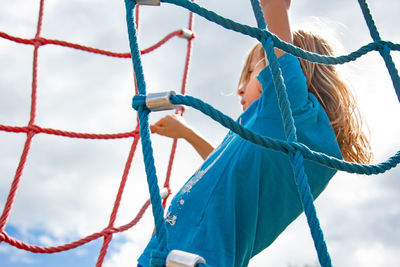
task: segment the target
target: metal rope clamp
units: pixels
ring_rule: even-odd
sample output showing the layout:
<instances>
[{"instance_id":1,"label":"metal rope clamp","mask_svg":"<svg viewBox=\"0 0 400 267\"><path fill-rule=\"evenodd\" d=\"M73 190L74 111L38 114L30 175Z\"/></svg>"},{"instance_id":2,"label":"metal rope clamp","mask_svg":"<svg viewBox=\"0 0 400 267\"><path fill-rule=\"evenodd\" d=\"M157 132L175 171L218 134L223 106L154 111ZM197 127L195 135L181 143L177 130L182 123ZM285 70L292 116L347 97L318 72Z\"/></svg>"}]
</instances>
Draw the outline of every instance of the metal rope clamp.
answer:
<instances>
[{"instance_id":1,"label":"metal rope clamp","mask_svg":"<svg viewBox=\"0 0 400 267\"><path fill-rule=\"evenodd\" d=\"M145 5L160 6L161 0L136 0L136 3L139 5Z\"/></svg>"},{"instance_id":2,"label":"metal rope clamp","mask_svg":"<svg viewBox=\"0 0 400 267\"><path fill-rule=\"evenodd\" d=\"M164 199L168 196L169 192L168 188L164 188L160 190L160 196L163 200Z\"/></svg>"},{"instance_id":3,"label":"metal rope clamp","mask_svg":"<svg viewBox=\"0 0 400 267\"><path fill-rule=\"evenodd\" d=\"M181 31L181 35L179 35L179 37L190 40L190 39L194 37L193 31L190 30L185 28L182 28Z\"/></svg>"},{"instance_id":4,"label":"metal rope clamp","mask_svg":"<svg viewBox=\"0 0 400 267\"><path fill-rule=\"evenodd\" d=\"M170 99L171 95L176 95L175 91L170 91L166 92L154 93L149 93L146 97L146 107L152 111L156 111L171 110L176 108L176 106L171 103Z\"/></svg>"},{"instance_id":5,"label":"metal rope clamp","mask_svg":"<svg viewBox=\"0 0 400 267\"><path fill-rule=\"evenodd\" d=\"M166 261L166 267L195 267L199 264L203 263L206 264L205 260L201 256L187 252L178 250L172 250L168 255Z\"/></svg>"}]
</instances>

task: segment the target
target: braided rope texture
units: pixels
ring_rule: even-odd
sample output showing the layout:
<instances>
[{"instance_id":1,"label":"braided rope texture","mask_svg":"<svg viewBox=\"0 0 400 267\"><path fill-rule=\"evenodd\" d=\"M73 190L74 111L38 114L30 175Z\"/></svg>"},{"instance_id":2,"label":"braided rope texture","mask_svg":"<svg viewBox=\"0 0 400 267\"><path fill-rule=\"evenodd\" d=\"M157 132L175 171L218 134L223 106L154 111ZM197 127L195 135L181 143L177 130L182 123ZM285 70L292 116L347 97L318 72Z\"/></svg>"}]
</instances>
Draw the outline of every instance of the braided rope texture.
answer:
<instances>
[{"instance_id":1,"label":"braided rope texture","mask_svg":"<svg viewBox=\"0 0 400 267\"><path fill-rule=\"evenodd\" d=\"M308 159L331 168L352 173L367 174L374 174L383 173L398 165L400 161L400 151L384 162L374 165L368 165L346 162L311 150L303 144L297 142L296 130L285 86L274 49L276 47L303 59L313 62L324 64L343 64L354 60L374 50L378 51L384 59L393 83L397 96L400 101L400 81L398 72L390 55L391 50L399 50L399 44L394 44L386 41L382 41L366 2L362 0L358 0L374 42L367 45L347 55L336 57L320 55L303 50L280 40L277 36L266 30L266 26L258 0L250 0L257 21L258 29L232 21L187 0L163 0L162 2L173 4L187 9L227 29L253 37L260 41L265 49L271 70L283 121L287 141L277 140L267 137L260 136L243 127L230 118L211 106L198 99L188 96L173 95L170 100L174 104L182 104L190 106L199 110L221 124L239 135L243 138L261 146L288 154L291 160L295 175L295 180L310 229L321 266L326 267L332 266L331 261L315 209L311 192L304 169L303 162L304 158ZM168 248L161 246L159 251L153 251L152 266L161 266L165 259ZM145 106L145 95L135 95L132 105L140 113Z\"/></svg>"},{"instance_id":2,"label":"braided rope texture","mask_svg":"<svg viewBox=\"0 0 400 267\"><path fill-rule=\"evenodd\" d=\"M326 267L332 266L330 256L324 239L322 230L316 213L316 209L313 203L313 197L308 183L308 179L304 169L303 160L303 156L297 149L294 153L290 153L289 155L295 176L295 180L302 204L311 232L311 233L321 266ZM286 88L275 52L271 38L266 39L262 43L265 50L274 81L274 85L278 98L278 102L284 124L284 130L287 141L297 141L296 130L288 96L286 92ZM265 29L265 21L258 1L252 0L251 2L260 29Z\"/></svg>"},{"instance_id":3,"label":"braided rope texture","mask_svg":"<svg viewBox=\"0 0 400 267\"><path fill-rule=\"evenodd\" d=\"M93 133L83 133L67 131L42 127L35 123L37 115L36 116L37 103L39 48L46 45L53 45L70 48L100 55L118 58L131 58L131 53L120 53L59 40L48 39L41 36L44 14L45 0L41 0L39 10L37 27L35 37L31 39L13 36L4 32L0 32L0 38L24 45L31 45L34 47L31 102L30 119L27 126L18 126L4 125L0 124L0 131L12 133L22 133L27 135L25 143L15 175L2 213L0 219L0 242L4 242L17 248L35 253L57 253L77 248L90 242L100 238L105 238L98 257L96 265L98 267L102 266L110 243L114 234L129 230L138 223L151 203L149 199L144 203L132 221L124 225L118 227L114 225L116 220L120 204L136 150L137 145L140 139L140 128L146 128L147 126L141 126L137 125L134 130L128 132L107 134ZM71 138L108 140L132 138L132 142L122 176L109 221L108 225L105 229L69 243L53 246L49 246L45 247L26 243L11 236L5 231L17 194L23 174L24 168L27 162L32 142L35 136L40 133ZM190 68L192 49L192 42L195 37L193 33L191 38L185 37L187 40L187 49L181 88L181 93L185 95ZM141 55L149 53L159 48L175 37L184 37L184 33L181 29L168 34L153 45L145 49L138 52ZM174 140L169 159L168 169L166 175L164 186L170 194L171 190L169 185L174 158L178 140ZM193 14L190 12L189 17L188 29L192 31L194 21ZM135 19L134 24L139 25L139 7L135 12ZM136 93L140 92L143 93L143 85L139 83L139 91L135 83ZM158 212L163 212L160 207ZM146 115L146 110L142 114ZM133 15L129 18L133 19ZM163 200L166 202L167 198Z\"/></svg>"}]
</instances>

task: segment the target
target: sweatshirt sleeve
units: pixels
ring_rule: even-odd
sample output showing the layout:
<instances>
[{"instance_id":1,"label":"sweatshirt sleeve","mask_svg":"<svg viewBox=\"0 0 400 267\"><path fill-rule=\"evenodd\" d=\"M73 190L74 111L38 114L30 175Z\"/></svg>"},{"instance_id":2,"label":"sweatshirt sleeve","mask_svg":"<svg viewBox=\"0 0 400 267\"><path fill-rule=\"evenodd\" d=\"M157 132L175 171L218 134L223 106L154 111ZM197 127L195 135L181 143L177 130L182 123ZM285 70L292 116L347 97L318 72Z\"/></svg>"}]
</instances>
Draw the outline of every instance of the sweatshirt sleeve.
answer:
<instances>
[{"instance_id":1,"label":"sweatshirt sleeve","mask_svg":"<svg viewBox=\"0 0 400 267\"><path fill-rule=\"evenodd\" d=\"M306 78L303 73L298 59L294 56L290 54L285 54L278 58L278 61L284 81L284 85L289 98L290 104L293 111L301 107L308 102L308 92ZM270 66L268 66L261 71L258 77L263 89L262 95L258 101L257 110L260 116L272 118L280 118L280 113L277 96L271 71Z\"/></svg>"}]
</instances>

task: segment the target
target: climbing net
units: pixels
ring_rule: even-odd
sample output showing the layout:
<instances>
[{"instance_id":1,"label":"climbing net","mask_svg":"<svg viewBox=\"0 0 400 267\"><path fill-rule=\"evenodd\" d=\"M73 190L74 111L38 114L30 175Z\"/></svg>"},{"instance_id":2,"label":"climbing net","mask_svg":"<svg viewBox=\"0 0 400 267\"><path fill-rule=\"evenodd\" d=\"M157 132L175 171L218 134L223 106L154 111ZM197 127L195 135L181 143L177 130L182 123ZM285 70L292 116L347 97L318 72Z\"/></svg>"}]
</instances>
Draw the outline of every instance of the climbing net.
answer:
<instances>
[{"instance_id":1,"label":"climbing net","mask_svg":"<svg viewBox=\"0 0 400 267\"><path fill-rule=\"evenodd\" d=\"M30 45L34 47L33 56L33 68L31 98L30 120L27 126L13 126L0 124L0 131L15 133L25 133L27 137L25 143L20 159L0 220L0 242L5 242L17 248L35 253L55 253L70 250L78 247L100 238L104 238L102 247L97 261L96 266L102 266L110 243L114 234L128 230L137 224L140 220L150 204L150 200L145 202L135 217L128 224L120 226L115 226L115 223L123 194L131 166L140 137L138 124L132 131L121 133L108 134L96 133L83 133L67 131L42 127L36 124L37 115L38 75L39 50L42 46L49 45L54 45L78 50L105 56L126 59L131 58L131 53L122 53L104 50L70 42L45 38L41 34L44 14L45 0L41 0L38 15L38 20L35 37L31 39L22 38L8 34L4 32L0 32L0 37L7 40L26 45ZM56 246L45 247L26 243L11 236L5 231L16 197L26 162L27 162L33 138L39 133L71 138L86 139L112 140L117 139L133 139L120 183L118 191L110 217L109 222L105 229L69 243ZM181 37L187 40L186 56L180 93L185 94L188 80L191 61L193 38L194 40L193 26L194 20L193 13L189 11L189 19L187 27L170 33L153 45L140 51L141 55L147 54L157 49L166 43L172 38L177 37ZM168 197L171 193L170 184L171 173L178 141L175 139L172 144L166 176L164 184L163 201L164 208ZM139 16L140 12L138 7L135 12L135 24L139 25ZM183 115L183 109L178 109L176 113ZM135 82L135 92L138 92L137 87Z\"/></svg>"},{"instance_id":2,"label":"climbing net","mask_svg":"<svg viewBox=\"0 0 400 267\"><path fill-rule=\"evenodd\" d=\"M146 202L136 218L130 223L121 227L114 227L115 219L129 168L139 137L139 126L133 132L111 135L98 135L73 133L43 128L35 125L36 95L37 84L36 79L38 50L42 45L49 44L60 45L111 56L122 55L117 53L112 55L108 52L54 40L48 40L40 36L44 0L41 1L37 31L34 39L20 39L1 32L1 37L14 41L34 46L34 55L31 116L28 126L24 127L16 127L0 125L0 130L11 132L26 133L27 138L21 159L0 222L0 241L4 241L16 247L38 253L51 253L74 248L100 237L104 237L104 241L97 264L101 266L109 244L114 233L124 231L135 225L151 201L156 229L155 232L160 248L152 253L152 266L163 266L170 249L167 245L167 234L163 212L162 202L156 174L148 124L148 118L150 111L146 105L146 86L141 61L141 53L137 40L137 27L138 7L136 2L132 0L125 0L127 15L127 23L133 66L135 74L137 87L132 106L138 113L145 165L150 194L150 201ZM79 138L92 138L105 139L134 137L134 139L115 204L108 227L104 230L77 241L56 247L41 247L26 244L7 235L4 229L8 219L27 157L32 139L36 133L44 133ZM266 30L266 25L259 4L258 0L251 0L258 27L252 27L232 21L204 8L189 0L162 0L161 2L173 4L182 7L230 30L255 38L263 44L273 76L287 141L278 140L258 135L238 124L232 119L201 100L186 95L171 95L170 102L176 105L187 105L199 110L234 132L243 138L261 146L288 154L291 160L295 175L295 179L321 266L325 267L332 266L331 261L318 219L302 161L308 159L328 167L347 172L370 175L383 173L396 166L400 163L400 151L383 162L373 165L368 165L346 162L311 150L303 144L298 142L290 106L285 87L274 50L275 47L306 60L322 64L343 64L354 60L372 51L378 51L384 59L397 95L400 101L400 79L390 53L400 50L400 45L387 41L382 40L376 27L367 4L365 0L358 0L373 40L374 41L347 55L336 57L324 56L308 52L281 41L273 34ZM190 41L189 37L187 66L190 60ZM182 85L185 87L186 77ZM129 57L128 53L123 57Z\"/></svg>"},{"instance_id":3,"label":"climbing net","mask_svg":"<svg viewBox=\"0 0 400 267\"><path fill-rule=\"evenodd\" d=\"M382 41L367 4L365 0L358 0L369 29L373 42L348 55L337 57L324 56L302 50L282 41L273 34L266 30L267 27L258 0L250 0L257 22L258 28L251 27L232 21L187 0L162 0L161 2L173 4L183 7L225 28L256 38L264 47L272 74L285 131L286 141L278 140L258 135L238 124L229 117L200 100L190 96L174 95L170 97L171 103L187 105L196 108L245 139L263 147L286 153L291 161L295 176L295 180L302 204L308 223L321 266L326 267L332 266L331 260L318 219L307 177L304 169L303 160L308 159L331 168L351 173L368 174L366 175L383 173L400 163L400 151L384 162L374 165L366 165L346 162L311 150L303 144L297 142L296 130L285 86L274 49L276 47L303 59L322 64L341 64L352 61L374 50L378 51L384 60L392 80L397 96L400 101L400 77L390 54L391 50L400 50L400 45L385 41ZM167 245L167 234L155 171L154 162L148 128L148 115L150 111L146 106L145 100L146 96L146 85L144 79L136 37L136 32L132 22L132 17L136 2L125 0L127 12L127 21L132 54L137 56L132 57L134 70L138 80L139 94L133 98L133 107L139 112L143 150L156 230L156 235L159 246L158 250L152 250L151 261L152 266L163 266L170 251ZM199 266L208 266L200 262Z\"/></svg>"}]
</instances>

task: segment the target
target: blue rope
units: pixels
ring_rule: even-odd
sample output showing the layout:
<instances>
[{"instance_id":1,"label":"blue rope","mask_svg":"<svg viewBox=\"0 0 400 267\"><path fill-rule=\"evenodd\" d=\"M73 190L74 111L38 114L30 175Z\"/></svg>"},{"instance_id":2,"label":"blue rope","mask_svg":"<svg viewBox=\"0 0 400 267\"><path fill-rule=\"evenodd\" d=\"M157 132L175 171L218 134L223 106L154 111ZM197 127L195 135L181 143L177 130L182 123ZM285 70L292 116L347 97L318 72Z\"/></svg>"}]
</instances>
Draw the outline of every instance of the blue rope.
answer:
<instances>
[{"instance_id":1,"label":"blue rope","mask_svg":"<svg viewBox=\"0 0 400 267\"><path fill-rule=\"evenodd\" d=\"M138 115L140 123L140 131L142 142L142 148L150 195L155 224L156 235L161 251L168 250L167 241L167 232L164 217L164 211L162 205L154 161L153 152L150 137L148 122L149 109L144 109L143 106L138 109ZM146 94L146 87L139 49L137 40L134 16L135 2L130 0L125 0L127 25L129 37L130 49L131 49L133 66L136 77L139 92L142 94Z\"/></svg>"},{"instance_id":2,"label":"blue rope","mask_svg":"<svg viewBox=\"0 0 400 267\"><path fill-rule=\"evenodd\" d=\"M317 253L319 261L322 267L331 267L332 265L331 260L324 237L323 232L320 226L319 220L317 216L316 209L313 203L314 199L312 195L307 176L304 169L303 161L303 157L300 151L296 151L296 153L290 155L291 160L293 165L294 173L295 180L302 204L304 210L314 243Z\"/></svg>"},{"instance_id":3,"label":"blue rope","mask_svg":"<svg viewBox=\"0 0 400 267\"><path fill-rule=\"evenodd\" d=\"M199 110L245 139L255 144L287 154L291 159L297 186L320 262L323 267L332 266L329 254L326 246L313 203L313 199L304 169L303 160L304 158L334 169L349 172L369 175L383 173L398 165L400 161L400 151L385 161L375 165L367 165L343 161L325 154L313 151L303 144L297 142L296 131L288 97L282 75L274 48L275 47L301 58L316 63L333 65L346 63L354 60L372 51L378 51L382 56L389 71L397 95L400 102L400 77L390 54L391 50L400 51L400 45L387 41L382 41L380 37L365 0L358 0L374 42L370 43L347 55L337 57L320 55L303 50L280 40L277 36L266 30L266 24L258 0L250 0L257 20L258 29L232 21L202 7L191 1L185 0L161 0L165 2L180 6L228 29L256 38L262 43L267 55L272 74L284 125L287 141L261 136L243 127L230 118L203 101L190 96L172 95L170 100L174 104L184 104ZM139 94L134 97L132 105L139 113L143 152L156 227L156 234L160 247L151 253L151 266L163 266L168 253L167 240L167 235L155 169L148 125L148 115L150 111L145 107L146 87L141 63L133 17L133 12L135 5L134 0L125 0L127 11L127 20L131 52L134 69L138 84ZM207 266L205 263L200 266Z\"/></svg>"},{"instance_id":4,"label":"blue rope","mask_svg":"<svg viewBox=\"0 0 400 267\"><path fill-rule=\"evenodd\" d=\"M400 162L400 150L385 161L374 165L361 164L352 162L343 161L320 152L313 151L305 145L301 143L281 140L259 135L244 127L231 118L204 101L188 95L172 95L170 101L176 105L186 105L198 110L238 135L247 140L253 143L269 149L287 154L294 152L295 150L299 150L306 159L327 167L341 171L367 175L372 175L381 174L397 166ZM145 96L141 95L137 95L133 97L132 107L136 110L141 106L145 106Z\"/></svg>"},{"instance_id":5,"label":"blue rope","mask_svg":"<svg viewBox=\"0 0 400 267\"><path fill-rule=\"evenodd\" d=\"M393 85L397 96L400 103L400 80L399 75L392 58L390 54L390 49L388 45L384 45L381 49L378 50L380 54L383 58L392 80ZM365 0L358 0L360 6L364 16L366 22L370 32L370 34L374 41L381 41L381 38L371 14L370 10Z\"/></svg>"},{"instance_id":6,"label":"blue rope","mask_svg":"<svg viewBox=\"0 0 400 267\"><path fill-rule=\"evenodd\" d=\"M303 157L300 151L297 150L289 154L294 172L294 178L305 214L308 222L311 233L318 256L319 261L322 267L331 267L332 265L330 256L323 235L313 202L314 201L308 181L308 178L304 170L303 161ZM262 43L266 53L274 82L274 87L277 93L279 106L281 113L282 119L284 123L284 127L286 138L289 141L297 142L296 130L292 112L290 107L290 103L281 71L271 38L266 39L268 40L263 40ZM257 20L258 25L262 27L266 25L260 5L258 0L251 0L253 10Z\"/></svg>"},{"instance_id":7,"label":"blue rope","mask_svg":"<svg viewBox=\"0 0 400 267\"><path fill-rule=\"evenodd\" d=\"M250 0L257 23L259 29L264 30L268 27L267 26L264 18L263 15L262 9L260 8L259 1L257 0Z\"/></svg>"},{"instance_id":8,"label":"blue rope","mask_svg":"<svg viewBox=\"0 0 400 267\"><path fill-rule=\"evenodd\" d=\"M400 44L395 44L388 41L376 41L361 47L361 48L347 55L335 57L332 56L320 55L306 51L280 40L277 36L270 32L238 23L232 20L223 17L202 7L195 3L187 0L160 0L163 2L177 5L187 9L192 12L197 14L210 21L218 24L226 29L234 31L255 38L260 41L269 37L271 37L275 47L308 61L323 64L334 65L347 63L355 60L372 51L378 51L386 45L392 50L400 51Z\"/></svg>"}]
</instances>

